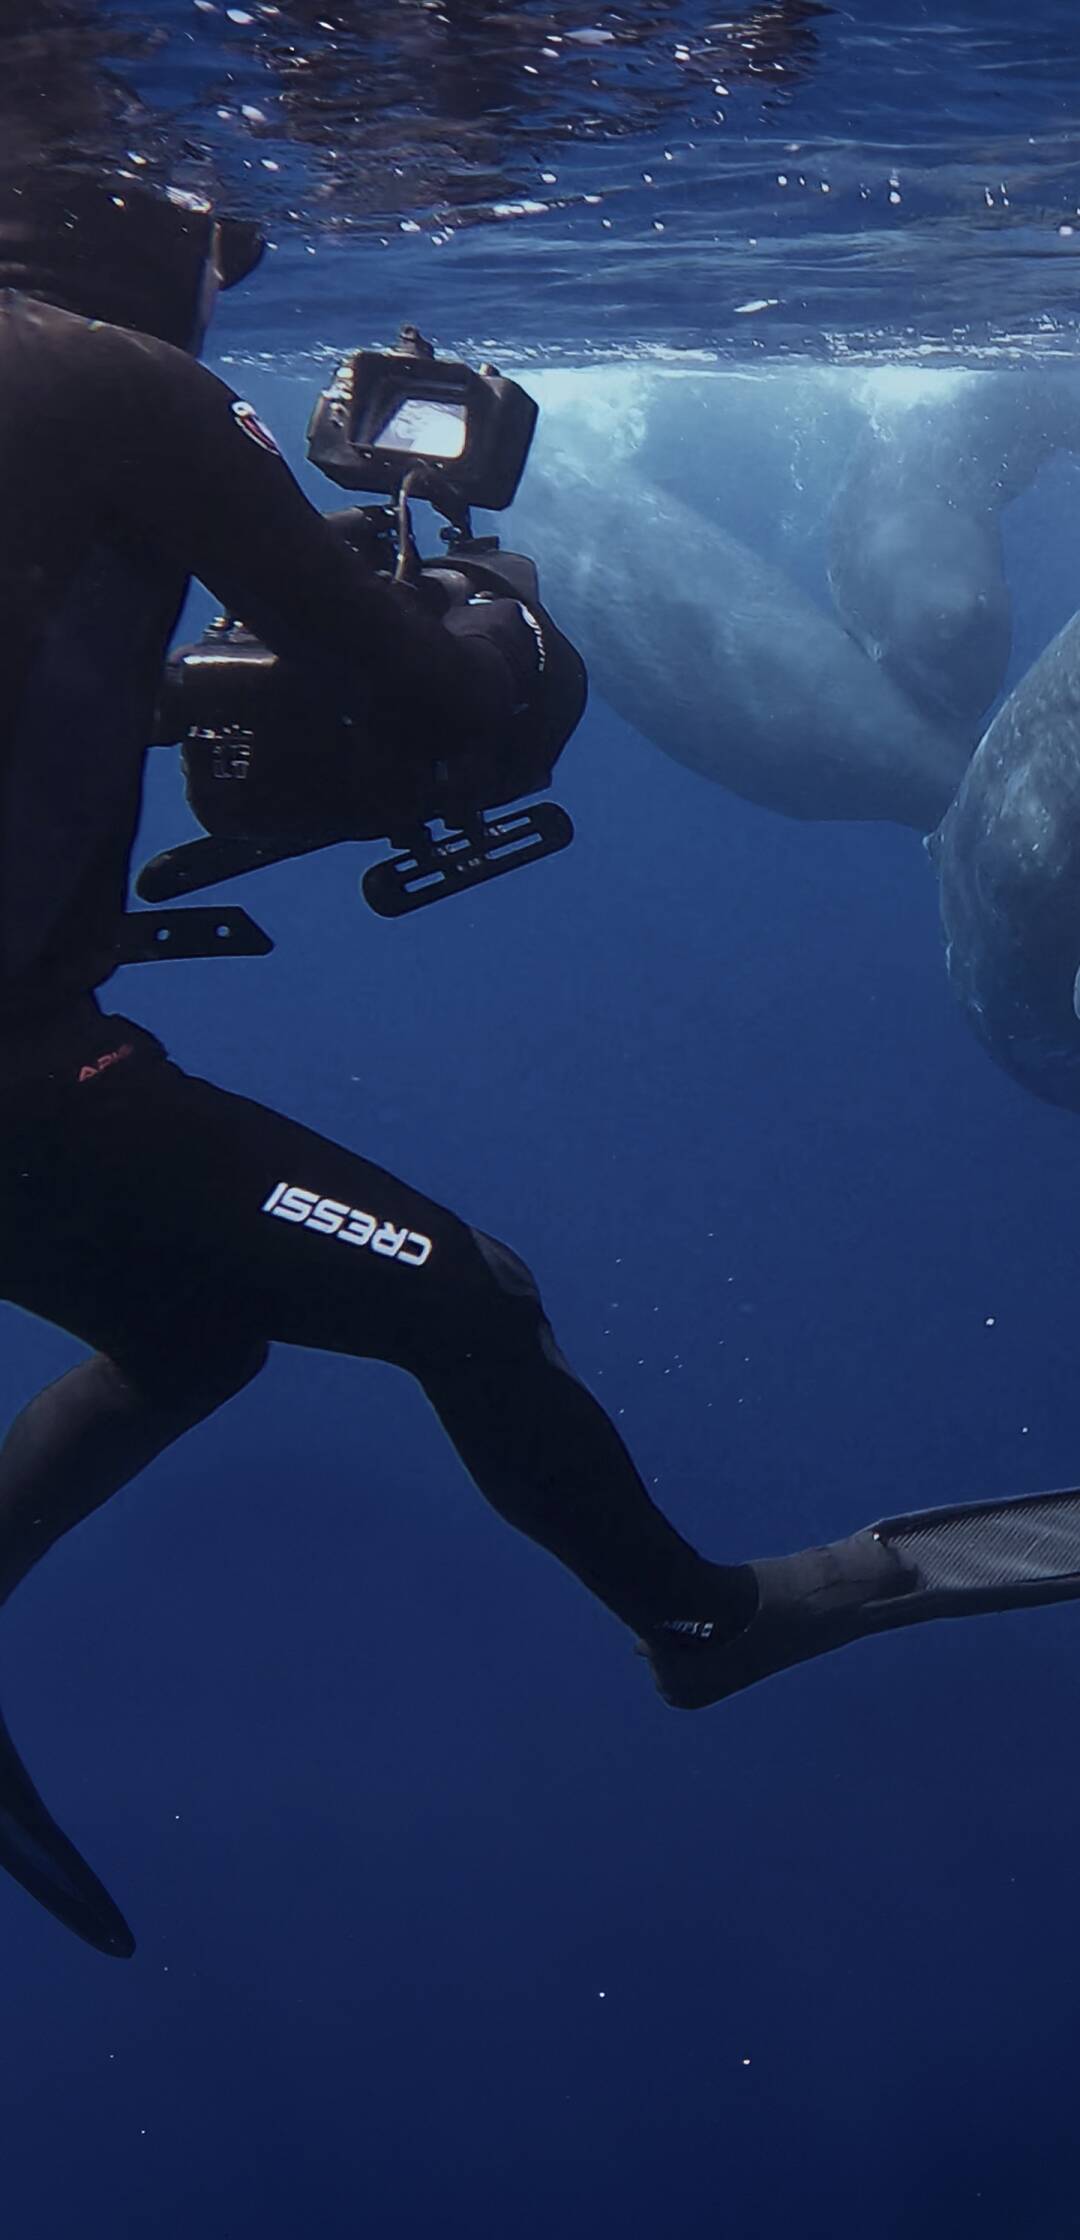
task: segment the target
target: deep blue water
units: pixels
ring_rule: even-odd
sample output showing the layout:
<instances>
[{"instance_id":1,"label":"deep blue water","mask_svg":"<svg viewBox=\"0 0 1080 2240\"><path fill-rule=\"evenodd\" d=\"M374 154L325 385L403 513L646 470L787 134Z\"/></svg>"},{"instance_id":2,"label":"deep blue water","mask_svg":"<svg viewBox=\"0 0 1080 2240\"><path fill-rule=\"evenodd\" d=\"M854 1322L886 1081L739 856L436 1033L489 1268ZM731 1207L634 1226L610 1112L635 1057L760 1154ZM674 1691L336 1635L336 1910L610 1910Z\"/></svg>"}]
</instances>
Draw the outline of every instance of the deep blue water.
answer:
<instances>
[{"instance_id":1,"label":"deep blue water","mask_svg":"<svg viewBox=\"0 0 1080 2240\"><path fill-rule=\"evenodd\" d=\"M385 1369L280 1351L261 1380L58 1550L6 1613L0 1668L5 1711L48 1798L137 1925L139 1957L122 1969L81 1948L13 1887L0 1890L4 2230L15 2240L280 2236L549 2240L684 2229L798 2240L1060 2240L1080 2230L1076 2162L1079 1969L1070 1928L1080 1813L1071 1736L1080 1683L1075 1609L919 1630L821 1662L693 1720L663 1710L625 1634L546 1559L491 1518L408 1382ZM1015 1089L972 1041L945 984L932 871L912 831L785 821L692 777L595 700L558 776L579 837L567 855L487 892L388 926L360 906L357 850L263 874L245 899L278 941L272 959L128 973L113 990L193 1070L299 1114L511 1240L535 1268L564 1348L616 1417L660 1502L715 1557L781 1552L907 1507L1075 1482L1080 1444L1078 1122ZM892 4L821 18L820 40L862 43L878 175L924 139L888 58L939 41L971 64L960 128L989 147L1000 115L973 41L1009 43L1014 10ZM253 398L297 460L312 386L295 361L353 339L351 303L298 240L274 320L228 304L214 361ZM497 295L504 336L540 358L632 346L633 310L590 333L586 284L549 336L523 230L469 229L447 331L478 334ZM1078 603L1077 467L1059 458L1005 517L1016 680ZM1010 136L1068 130L1079 90L1062 65L1072 11L1043 2L1023 23L1028 68L1002 89ZM1015 244L1017 316L1045 315L1068 350L1056 276L1059 175L1045 140L1032 158L1031 206L1055 207L1040 252ZM6 1309L2 1398L8 1413L77 1355L70 1341ZM852 173L871 164L850 105L828 73L807 78L805 134L828 134ZM679 265L643 282L653 343L701 334ZM141 853L173 839L183 814L178 774L153 758ZM878 297L859 322L899 357L922 329L894 273L890 318ZM380 308L423 314L411 236L376 282ZM981 276L956 316L984 332L990 308Z\"/></svg>"}]
</instances>

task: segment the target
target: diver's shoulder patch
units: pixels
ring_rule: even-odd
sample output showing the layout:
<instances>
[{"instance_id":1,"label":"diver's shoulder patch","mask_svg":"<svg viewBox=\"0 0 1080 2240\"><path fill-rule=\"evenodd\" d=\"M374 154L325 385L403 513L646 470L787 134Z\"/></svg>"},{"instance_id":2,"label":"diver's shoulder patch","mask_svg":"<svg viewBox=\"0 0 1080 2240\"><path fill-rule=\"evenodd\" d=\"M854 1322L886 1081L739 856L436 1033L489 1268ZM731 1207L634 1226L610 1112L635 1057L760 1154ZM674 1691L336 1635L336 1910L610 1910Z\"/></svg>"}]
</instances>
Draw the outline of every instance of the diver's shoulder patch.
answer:
<instances>
[{"instance_id":1,"label":"diver's shoulder patch","mask_svg":"<svg viewBox=\"0 0 1080 2240\"><path fill-rule=\"evenodd\" d=\"M280 458L282 454L275 438L249 402L235 399L231 407L232 414L241 430L262 449Z\"/></svg>"}]
</instances>

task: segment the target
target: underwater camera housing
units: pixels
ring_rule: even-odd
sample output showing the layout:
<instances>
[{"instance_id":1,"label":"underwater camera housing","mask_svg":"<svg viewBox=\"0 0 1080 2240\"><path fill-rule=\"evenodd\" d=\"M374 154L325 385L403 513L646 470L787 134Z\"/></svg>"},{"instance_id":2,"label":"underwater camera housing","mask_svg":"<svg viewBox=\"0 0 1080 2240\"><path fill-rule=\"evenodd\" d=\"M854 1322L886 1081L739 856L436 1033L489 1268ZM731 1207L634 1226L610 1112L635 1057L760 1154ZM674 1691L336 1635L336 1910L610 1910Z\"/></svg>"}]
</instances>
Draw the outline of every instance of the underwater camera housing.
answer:
<instances>
[{"instance_id":1,"label":"underwater camera housing","mask_svg":"<svg viewBox=\"0 0 1080 2240\"><path fill-rule=\"evenodd\" d=\"M416 585L437 611L476 597L512 598L524 604L546 650L537 701L498 756L470 757L459 767L432 746L405 756L313 686L311 674L277 656L232 616L218 616L198 643L174 650L163 673L156 741L181 744L188 800L207 837L166 850L141 868L135 888L142 901L159 904L270 864L351 840L389 839L392 854L368 868L361 882L364 898L379 915L398 917L563 849L573 837L572 821L555 803L522 803L549 786L555 762L583 712L587 686L581 659L543 613L535 564L524 555L502 552L496 536L473 537L470 507L500 510L511 502L523 474L538 414L524 390L491 367L439 360L415 328L404 328L393 352L357 351L345 358L316 404L308 427L308 457L329 479L351 490L381 492L386 503L353 508L331 521L382 579ZM127 959L265 952L272 944L243 912L212 909L137 913L127 918ZM410 505L423 498L443 517L442 554L424 559L415 544Z\"/></svg>"},{"instance_id":2,"label":"underwater camera housing","mask_svg":"<svg viewBox=\"0 0 1080 2240\"><path fill-rule=\"evenodd\" d=\"M427 467L433 488L450 485L457 504L501 512L513 502L526 463L538 416L538 407L520 386L486 363L477 372L461 361L440 361L415 327L405 326L392 352L356 351L345 358L316 405L308 429L308 459L338 486L396 495L406 474Z\"/></svg>"}]
</instances>

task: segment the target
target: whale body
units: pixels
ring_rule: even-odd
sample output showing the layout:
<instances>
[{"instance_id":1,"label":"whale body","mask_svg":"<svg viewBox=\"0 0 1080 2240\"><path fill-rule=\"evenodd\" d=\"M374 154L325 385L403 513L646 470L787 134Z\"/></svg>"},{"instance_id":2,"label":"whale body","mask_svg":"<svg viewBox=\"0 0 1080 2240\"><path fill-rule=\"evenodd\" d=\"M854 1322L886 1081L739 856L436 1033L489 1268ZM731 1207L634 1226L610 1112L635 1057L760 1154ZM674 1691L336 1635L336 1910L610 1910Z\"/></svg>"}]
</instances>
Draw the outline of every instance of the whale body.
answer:
<instances>
[{"instance_id":1,"label":"whale body","mask_svg":"<svg viewBox=\"0 0 1080 2240\"><path fill-rule=\"evenodd\" d=\"M828 573L837 612L864 649L923 710L937 719L978 728L1003 686L1011 652L1010 604L1002 556L1001 511L1031 484L1044 462L1059 451L1075 451L1080 443L1080 398L1073 378L1026 369L946 375L916 402L872 404L834 499L829 530Z\"/></svg>"},{"instance_id":2,"label":"whale body","mask_svg":"<svg viewBox=\"0 0 1080 2240\"><path fill-rule=\"evenodd\" d=\"M1076 614L1044 652L991 723L939 831L928 845L939 872L941 912L950 982L976 1033L996 1060L1021 1084L1045 1100L1080 1111L1080 1022L1076 979L1080 968L1080 618Z\"/></svg>"},{"instance_id":3,"label":"whale body","mask_svg":"<svg viewBox=\"0 0 1080 2240\"><path fill-rule=\"evenodd\" d=\"M755 803L799 819L889 819L925 832L938 823L966 768L971 740L923 715L838 623L770 562L645 477L633 458L605 464L602 455L591 472L549 451L531 469L509 521L510 534L538 561L545 600L583 652L597 690L613 708L673 759Z\"/></svg>"}]
</instances>

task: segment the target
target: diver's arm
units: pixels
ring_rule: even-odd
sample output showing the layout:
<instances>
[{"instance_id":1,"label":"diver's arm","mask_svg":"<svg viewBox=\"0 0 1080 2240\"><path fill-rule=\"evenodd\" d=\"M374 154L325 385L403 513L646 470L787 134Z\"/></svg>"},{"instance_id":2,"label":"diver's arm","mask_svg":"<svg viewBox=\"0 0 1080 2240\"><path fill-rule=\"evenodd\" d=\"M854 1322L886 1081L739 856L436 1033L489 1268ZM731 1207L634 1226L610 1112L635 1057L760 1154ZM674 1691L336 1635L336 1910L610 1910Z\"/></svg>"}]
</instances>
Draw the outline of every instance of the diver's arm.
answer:
<instances>
[{"instance_id":1,"label":"diver's arm","mask_svg":"<svg viewBox=\"0 0 1080 2240\"><path fill-rule=\"evenodd\" d=\"M226 608L281 654L318 668L320 683L388 726L438 724L446 734L474 733L500 726L511 703L500 665L444 628L411 590L383 582L307 499L271 440L225 384L176 350L152 344L128 393L123 475L113 497L130 527L186 572L197 576Z\"/></svg>"}]
</instances>

